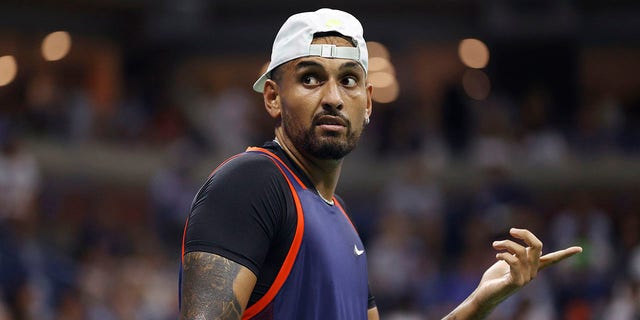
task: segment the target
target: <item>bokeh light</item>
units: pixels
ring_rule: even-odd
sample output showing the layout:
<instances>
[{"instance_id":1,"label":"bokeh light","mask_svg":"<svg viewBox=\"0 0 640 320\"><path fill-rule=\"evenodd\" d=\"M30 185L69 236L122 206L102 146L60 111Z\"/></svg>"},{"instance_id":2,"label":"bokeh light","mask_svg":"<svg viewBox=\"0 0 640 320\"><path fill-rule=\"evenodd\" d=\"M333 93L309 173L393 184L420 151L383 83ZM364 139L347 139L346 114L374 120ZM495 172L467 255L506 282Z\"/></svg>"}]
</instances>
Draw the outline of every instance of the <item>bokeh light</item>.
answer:
<instances>
[{"instance_id":1,"label":"bokeh light","mask_svg":"<svg viewBox=\"0 0 640 320\"><path fill-rule=\"evenodd\" d=\"M399 85L395 78L392 77L392 83L387 86L383 87L374 87L372 99L376 102L381 103L390 103L394 101L398 98L399 94Z\"/></svg>"},{"instance_id":2,"label":"bokeh light","mask_svg":"<svg viewBox=\"0 0 640 320\"><path fill-rule=\"evenodd\" d=\"M368 80L374 88L372 97L373 101L380 103L389 103L395 101L399 94L399 85L395 75L395 68L390 59L389 51L386 46L379 42L371 41L366 43L369 54Z\"/></svg>"},{"instance_id":3,"label":"bokeh light","mask_svg":"<svg viewBox=\"0 0 640 320\"><path fill-rule=\"evenodd\" d=\"M475 69L469 69L464 72L462 80L462 84L465 92L468 96L476 100L483 100L487 98L490 92L491 86L490 81L488 77L483 71Z\"/></svg>"},{"instance_id":4,"label":"bokeh light","mask_svg":"<svg viewBox=\"0 0 640 320\"><path fill-rule=\"evenodd\" d=\"M383 72L395 75L395 69L389 60L385 58L381 57L374 57L369 59L369 63L368 70L370 73L377 72Z\"/></svg>"},{"instance_id":5,"label":"bokeh light","mask_svg":"<svg viewBox=\"0 0 640 320\"><path fill-rule=\"evenodd\" d=\"M367 49L369 54L369 58L379 57L384 59L389 60L389 51L386 47L386 46L381 43L373 41L369 41L365 44L367 44Z\"/></svg>"},{"instance_id":6,"label":"bokeh light","mask_svg":"<svg viewBox=\"0 0 640 320\"><path fill-rule=\"evenodd\" d=\"M375 87L373 88L384 88L392 85L396 81L395 77L391 74L384 72L374 72L369 75L369 79L370 83Z\"/></svg>"},{"instance_id":7,"label":"bokeh light","mask_svg":"<svg viewBox=\"0 0 640 320\"><path fill-rule=\"evenodd\" d=\"M17 73L17 63L14 57L10 55L0 57L0 86L5 86L13 81Z\"/></svg>"},{"instance_id":8,"label":"bokeh light","mask_svg":"<svg viewBox=\"0 0 640 320\"><path fill-rule=\"evenodd\" d=\"M469 38L461 41L458 48L458 53L461 60L465 65L471 68L478 69L485 68L489 61L489 51L487 46L481 41L477 39Z\"/></svg>"},{"instance_id":9,"label":"bokeh light","mask_svg":"<svg viewBox=\"0 0 640 320\"><path fill-rule=\"evenodd\" d=\"M43 56L45 60L50 61L55 61L59 60L63 58L69 53L71 46L71 37L68 32L62 31L56 31L46 36L42 42L41 51Z\"/></svg>"}]
</instances>

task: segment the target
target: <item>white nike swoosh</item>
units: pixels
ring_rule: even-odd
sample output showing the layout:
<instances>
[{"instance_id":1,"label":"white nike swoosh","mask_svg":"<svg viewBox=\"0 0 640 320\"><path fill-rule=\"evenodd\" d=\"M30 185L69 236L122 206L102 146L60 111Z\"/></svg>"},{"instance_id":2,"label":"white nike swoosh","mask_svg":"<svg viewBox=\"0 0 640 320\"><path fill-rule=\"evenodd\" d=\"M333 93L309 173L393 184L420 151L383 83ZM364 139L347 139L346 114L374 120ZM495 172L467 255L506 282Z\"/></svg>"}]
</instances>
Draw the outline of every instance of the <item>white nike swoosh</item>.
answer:
<instances>
[{"instance_id":1,"label":"white nike swoosh","mask_svg":"<svg viewBox=\"0 0 640 320\"><path fill-rule=\"evenodd\" d=\"M365 251L363 248L363 250L359 250L355 244L354 245L354 253L357 257L358 256L362 255Z\"/></svg>"}]
</instances>

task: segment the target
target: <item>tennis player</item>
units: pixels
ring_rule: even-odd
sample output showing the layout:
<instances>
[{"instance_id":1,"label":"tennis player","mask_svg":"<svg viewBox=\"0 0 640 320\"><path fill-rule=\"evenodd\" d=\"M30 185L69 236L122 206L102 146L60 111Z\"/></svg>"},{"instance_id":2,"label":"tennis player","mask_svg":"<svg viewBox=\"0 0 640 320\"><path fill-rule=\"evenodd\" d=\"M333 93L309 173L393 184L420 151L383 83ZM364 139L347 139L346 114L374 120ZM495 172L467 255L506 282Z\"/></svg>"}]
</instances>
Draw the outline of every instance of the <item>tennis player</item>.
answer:
<instances>
[{"instance_id":1,"label":"tennis player","mask_svg":"<svg viewBox=\"0 0 640 320\"><path fill-rule=\"evenodd\" d=\"M344 159L355 147L372 113L372 86L367 81L368 54L361 23L350 14L337 10L322 9L291 16L280 29L273 44L271 60L267 70L254 84L254 90L262 93L266 112L277 121L274 139L259 147L252 147L220 164L196 195L185 227L181 279L181 319L238 319L353 320L380 319L374 298L369 289L365 248L347 213L345 203L335 193ZM476 290L445 319L475 319L484 317L498 304L534 278L539 270L581 251L578 246L541 256L542 244L529 230L513 228L509 233L515 238L494 242L497 262L485 272Z\"/></svg>"}]
</instances>

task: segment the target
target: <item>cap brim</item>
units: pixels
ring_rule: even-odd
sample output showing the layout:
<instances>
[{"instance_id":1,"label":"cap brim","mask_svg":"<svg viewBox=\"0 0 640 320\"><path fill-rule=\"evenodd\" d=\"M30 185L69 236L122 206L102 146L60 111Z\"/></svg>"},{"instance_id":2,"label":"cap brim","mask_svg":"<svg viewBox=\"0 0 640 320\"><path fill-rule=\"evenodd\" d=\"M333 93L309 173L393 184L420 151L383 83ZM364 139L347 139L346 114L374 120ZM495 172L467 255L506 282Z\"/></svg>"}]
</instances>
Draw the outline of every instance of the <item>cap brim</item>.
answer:
<instances>
[{"instance_id":1,"label":"cap brim","mask_svg":"<svg viewBox=\"0 0 640 320\"><path fill-rule=\"evenodd\" d=\"M253 90L260 93L263 93L264 89L264 86L268 78L268 73L270 72L266 72L254 83L253 88Z\"/></svg>"}]
</instances>

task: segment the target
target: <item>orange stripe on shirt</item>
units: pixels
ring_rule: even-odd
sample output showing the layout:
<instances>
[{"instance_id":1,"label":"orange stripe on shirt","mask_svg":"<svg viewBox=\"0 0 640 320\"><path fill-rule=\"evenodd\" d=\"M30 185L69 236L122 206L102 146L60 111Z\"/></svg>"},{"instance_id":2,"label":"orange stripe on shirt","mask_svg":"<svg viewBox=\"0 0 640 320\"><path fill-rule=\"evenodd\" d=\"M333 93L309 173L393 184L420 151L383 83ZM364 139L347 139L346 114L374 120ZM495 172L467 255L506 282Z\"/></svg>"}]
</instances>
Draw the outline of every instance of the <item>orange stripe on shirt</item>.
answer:
<instances>
[{"instance_id":1,"label":"orange stripe on shirt","mask_svg":"<svg viewBox=\"0 0 640 320\"><path fill-rule=\"evenodd\" d=\"M355 227L355 226L348 215L347 216L346 212L340 203L334 196L333 199L334 202L346 218L350 223L354 230L358 233L356 228Z\"/></svg>"},{"instance_id":2,"label":"orange stripe on shirt","mask_svg":"<svg viewBox=\"0 0 640 320\"><path fill-rule=\"evenodd\" d=\"M258 314L268 306L273 300L287 279L294 264L301 245L304 232L304 217L301 204L297 193L292 183L280 166L276 162L276 160L271 159L281 172L285 178L288 184L293 196L296 208L297 216L297 224L295 234L291 246L279 271L273 283L264 296L260 298L257 302L246 310L241 319L250 319ZM265 152L262 150L255 150L260 148L249 148L248 151L254 150L260 152ZM284 167L288 170L290 169L283 163Z\"/></svg>"},{"instance_id":3,"label":"orange stripe on shirt","mask_svg":"<svg viewBox=\"0 0 640 320\"><path fill-rule=\"evenodd\" d=\"M187 217L184 227L182 239L181 252L181 261L184 266L184 260L185 244L186 234L189 218Z\"/></svg>"}]
</instances>

